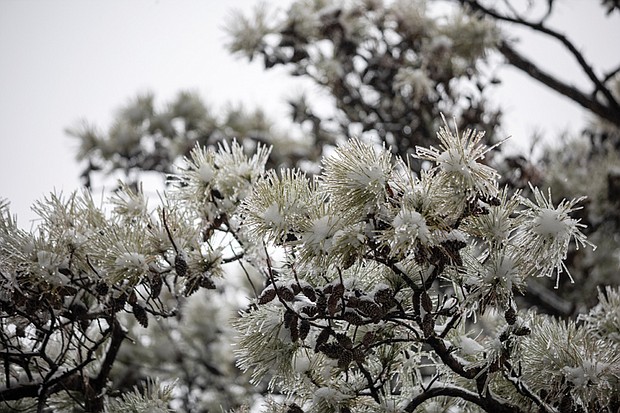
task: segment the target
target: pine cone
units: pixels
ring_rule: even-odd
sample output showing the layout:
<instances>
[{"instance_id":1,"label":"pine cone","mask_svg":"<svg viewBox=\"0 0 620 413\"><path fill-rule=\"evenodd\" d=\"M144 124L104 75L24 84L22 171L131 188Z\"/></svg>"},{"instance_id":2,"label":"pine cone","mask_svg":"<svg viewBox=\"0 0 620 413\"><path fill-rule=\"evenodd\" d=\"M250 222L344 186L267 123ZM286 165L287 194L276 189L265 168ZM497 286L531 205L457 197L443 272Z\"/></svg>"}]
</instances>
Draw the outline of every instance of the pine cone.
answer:
<instances>
[{"instance_id":1,"label":"pine cone","mask_svg":"<svg viewBox=\"0 0 620 413\"><path fill-rule=\"evenodd\" d=\"M293 403L288 406L286 413L304 413L303 411L297 404Z\"/></svg>"},{"instance_id":2,"label":"pine cone","mask_svg":"<svg viewBox=\"0 0 620 413\"><path fill-rule=\"evenodd\" d=\"M102 296L106 296L109 290L109 289L108 285L104 282L103 281L99 281L96 285L95 287L95 291L97 295Z\"/></svg>"},{"instance_id":3,"label":"pine cone","mask_svg":"<svg viewBox=\"0 0 620 413\"><path fill-rule=\"evenodd\" d=\"M316 302L317 306L318 314L322 316L325 315L327 308L327 298L323 295L319 295Z\"/></svg>"},{"instance_id":4,"label":"pine cone","mask_svg":"<svg viewBox=\"0 0 620 413\"><path fill-rule=\"evenodd\" d=\"M328 311L331 316L335 315L338 311L342 309L341 303L341 299L338 295L332 294L329 298L327 303L327 307Z\"/></svg>"},{"instance_id":5,"label":"pine cone","mask_svg":"<svg viewBox=\"0 0 620 413\"><path fill-rule=\"evenodd\" d=\"M345 289L343 284L339 283L340 284L337 284L333 287L332 292L333 295L338 296L338 298L341 298L343 296Z\"/></svg>"},{"instance_id":6,"label":"pine cone","mask_svg":"<svg viewBox=\"0 0 620 413\"><path fill-rule=\"evenodd\" d=\"M216 285L215 284L211 278L207 273L205 273L199 277L198 283L201 288L210 289L216 289Z\"/></svg>"},{"instance_id":7,"label":"pine cone","mask_svg":"<svg viewBox=\"0 0 620 413\"><path fill-rule=\"evenodd\" d=\"M282 300L290 302L294 301L295 297L295 295L293 291L289 288L285 286L277 287L278 296L282 299Z\"/></svg>"},{"instance_id":8,"label":"pine cone","mask_svg":"<svg viewBox=\"0 0 620 413\"><path fill-rule=\"evenodd\" d=\"M319 350L323 353L328 357L332 359L339 359L342 353L342 349L338 344L331 342L333 343L326 343L322 345L321 345Z\"/></svg>"},{"instance_id":9,"label":"pine cone","mask_svg":"<svg viewBox=\"0 0 620 413\"><path fill-rule=\"evenodd\" d=\"M144 307L138 304L134 304L132 307L133 313L136 320L140 325L144 327L148 327L148 315Z\"/></svg>"},{"instance_id":10,"label":"pine cone","mask_svg":"<svg viewBox=\"0 0 620 413\"><path fill-rule=\"evenodd\" d=\"M274 288L270 287L264 290L259 298L259 304L265 304L273 300L276 296L276 292Z\"/></svg>"},{"instance_id":11,"label":"pine cone","mask_svg":"<svg viewBox=\"0 0 620 413\"><path fill-rule=\"evenodd\" d=\"M309 306L305 306L300 309L301 313L305 314L310 317L314 317L317 313L318 312L316 307L311 305L307 305Z\"/></svg>"},{"instance_id":12,"label":"pine cone","mask_svg":"<svg viewBox=\"0 0 620 413\"><path fill-rule=\"evenodd\" d=\"M310 326L311 328L309 321L305 319L301 319L299 323L299 328L298 326L299 334L299 339L304 340L308 335L310 331Z\"/></svg>"},{"instance_id":13,"label":"pine cone","mask_svg":"<svg viewBox=\"0 0 620 413\"><path fill-rule=\"evenodd\" d=\"M427 313L424 317L422 323L422 329L425 336L428 337L432 336L434 332L434 322L433 317L429 314Z\"/></svg>"},{"instance_id":14,"label":"pine cone","mask_svg":"<svg viewBox=\"0 0 620 413\"><path fill-rule=\"evenodd\" d=\"M380 304L384 304L389 305L387 304L393 303L392 302L394 295L394 291L390 288L385 288L387 289L382 289L377 291L374 296L375 301Z\"/></svg>"},{"instance_id":15,"label":"pine cone","mask_svg":"<svg viewBox=\"0 0 620 413\"><path fill-rule=\"evenodd\" d=\"M375 337L375 334L372 332L366 332L362 339L362 343L365 347L369 347L372 343Z\"/></svg>"},{"instance_id":16,"label":"pine cone","mask_svg":"<svg viewBox=\"0 0 620 413\"><path fill-rule=\"evenodd\" d=\"M348 312L345 312L342 318L349 323L353 325L361 325L365 322L364 321L358 314L350 311L346 311Z\"/></svg>"},{"instance_id":17,"label":"pine cone","mask_svg":"<svg viewBox=\"0 0 620 413\"><path fill-rule=\"evenodd\" d=\"M353 360L353 353L349 350L345 350L341 352L339 357L338 358L338 367L342 369L347 369L350 364Z\"/></svg>"},{"instance_id":18,"label":"pine cone","mask_svg":"<svg viewBox=\"0 0 620 413\"><path fill-rule=\"evenodd\" d=\"M421 304L423 309L427 312L431 312L433 307L432 299L431 299L429 294L425 291L423 291L421 295Z\"/></svg>"},{"instance_id":19,"label":"pine cone","mask_svg":"<svg viewBox=\"0 0 620 413\"><path fill-rule=\"evenodd\" d=\"M383 314L383 312L380 306L373 302L368 300L360 300L359 310L365 315L371 318L375 322L379 320Z\"/></svg>"},{"instance_id":20,"label":"pine cone","mask_svg":"<svg viewBox=\"0 0 620 413\"><path fill-rule=\"evenodd\" d=\"M302 288L302 292L311 302L315 302L316 300L316 294L314 288L310 286L305 286Z\"/></svg>"},{"instance_id":21,"label":"pine cone","mask_svg":"<svg viewBox=\"0 0 620 413\"><path fill-rule=\"evenodd\" d=\"M505 311L504 315L506 320L509 325L514 325L517 319L517 314L514 308L511 306Z\"/></svg>"},{"instance_id":22,"label":"pine cone","mask_svg":"<svg viewBox=\"0 0 620 413\"><path fill-rule=\"evenodd\" d=\"M327 342L331 333L331 329L329 328L325 328L319 334L316 340L315 349L315 351L320 351L322 346Z\"/></svg>"},{"instance_id":23,"label":"pine cone","mask_svg":"<svg viewBox=\"0 0 620 413\"><path fill-rule=\"evenodd\" d=\"M530 334L531 332L531 331L528 327L524 326L523 326L516 328L513 332L515 335L520 336L525 336Z\"/></svg>"},{"instance_id":24,"label":"pine cone","mask_svg":"<svg viewBox=\"0 0 620 413\"><path fill-rule=\"evenodd\" d=\"M152 274L150 278L149 277L149 281L151 292L151 298L155 298L159 297L160 294L163 286L163 282L162 277L158 274Z\"/></svg>"},{"instance_id":25,"label":"pine cone","mask_svg":"<svg viewBox=\"0 0 620 413\"><path fill-rule=\"evenodd\" d=\"M188 267L187 262L183 254L181 253L177 253L175 257L175 270L178 276L180 277L184 277L187 275Z\"/></svg>"}]
</instances>

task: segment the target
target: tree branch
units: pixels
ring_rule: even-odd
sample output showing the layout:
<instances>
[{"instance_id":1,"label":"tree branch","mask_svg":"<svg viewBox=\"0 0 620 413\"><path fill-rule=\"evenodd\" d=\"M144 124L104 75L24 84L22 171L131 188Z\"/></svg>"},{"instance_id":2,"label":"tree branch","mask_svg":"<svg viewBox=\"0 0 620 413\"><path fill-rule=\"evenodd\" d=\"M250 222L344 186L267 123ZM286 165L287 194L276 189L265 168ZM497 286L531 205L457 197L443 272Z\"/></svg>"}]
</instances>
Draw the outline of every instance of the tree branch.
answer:
<instances>
[{"instance_id":1,"label":"tree branch","mask_svg":"<svg viewBox=\"0 0 620 413\"><path fill-rule=\"evenodd\" d=\"M497 413L520 413L521 411L516 407L507 403L500 402L494 399L482 398L477 394L469 390L458 387L446 386L441 387L435 387L426 390L408 403L404 410L411 413L424 402L432 398L443 396L459 398L475 404L479 406L487 411Z\"/></svg>"},{"instance_id":2,"label":"tree branch","mask_svg":"<svg viewBox=\"0 0 620 413\"><path fill-rule=\"evenodd\" d=\"M25 398L33 398L37 396L41 384L39 383L30 384L20 385L16 387L6 387L0 388L0 400L4 402L5 401L17 400Z\"/></svg>"},{"instance_id":3,"label":"tree branch","mask_svg":"<svg viewBox=\"0 0 620 413\"><path fill-rule=\"evenodd\" d=\"M121 345L125 337L125 332L123 328L116 317L112 318L111 331L111 342L98 375L93 381L93 386L97 389L102 389L106 382L115 360Z\"/></svg>"},{"instance_id":4,"label":"tree branch","mask_svg":"<svg viewBox=\"0 0 620 413\"><path fill-rule=\"evenodd\" d=\"M475 0L461 0L462 3L472 7L472 9L479 11L497 20L524 26L533 30L549 36L559 41L577 61L579 65L594 85L594 95L597 91L601 91L609 103L610 109L614 112L620 111L620 105L611 92L596 75L591 65L585 59L583 55L569 39L564 35L543 25L543 21L537 23L533 23L520 18L514 18L500 14L494 10L485 7ZM619 121L616 114L616 120L608 119L617 125L620 125ZM578 101L583 106L592 110L590 107L584 105ZM566 95L572 99L575 100L571 95ZM510 64L514 64L513 63L509 57ZM561 91L554 88L558 92L562 93ZM599 116L605 117L596 112ZM507 44L502 41L502 45Z\"/></svg>"},{"instance_id":5,"label":"tree branch","mask_svg":"<svg viewBox=\"0 0 620 413\"><path fill-rule=\"evenodd\" d=\"M549 406L524 383L520 380L518 376L514 374L514 370L508 361L505 366L508 371L505 370L503 373L505 378L509 381L514 385L518 392L532 400L539 408L541 413L557 413L557 411Z\"/></svg>"},{"instance_id":6,"label":"tree branch","mask_svg":"<svg viewBox=\"0 0 620 413\"><path fill-rule=\"evenodd\" d=\"M604 119L620 127L620 110L614 110L589 97L575 87L560 81L541 69L521 55L504 41L499 44L499 51L506 57L510 64L520 69L535 79L546 85L557 92L569 98Z\"/></svg>"},{"instance_id":7,"label":"tree branch","mask_svg":"<svg viewBox=\"0 0 620 413\"><path fill-rule=\"evenodd\" d=\"M474 378L481 372L481 367L473 367L468 369L464 366L454 357L446 346L443 340L435 336L431 336L425 340L433 349L435 352L448 367L461 376L470 379Z\"/></svg>"},{"instance_id":8,"label":"tree branch","mask_svg":"<svg viewBox=\"0 0 620 413\"><path fill-rule=\"evenodd\" d=\"M614 69L611 70L607 73L604 76L603 82L607 82L617 74L620 73L620 65Z\"/></svg>"}]
</instances>

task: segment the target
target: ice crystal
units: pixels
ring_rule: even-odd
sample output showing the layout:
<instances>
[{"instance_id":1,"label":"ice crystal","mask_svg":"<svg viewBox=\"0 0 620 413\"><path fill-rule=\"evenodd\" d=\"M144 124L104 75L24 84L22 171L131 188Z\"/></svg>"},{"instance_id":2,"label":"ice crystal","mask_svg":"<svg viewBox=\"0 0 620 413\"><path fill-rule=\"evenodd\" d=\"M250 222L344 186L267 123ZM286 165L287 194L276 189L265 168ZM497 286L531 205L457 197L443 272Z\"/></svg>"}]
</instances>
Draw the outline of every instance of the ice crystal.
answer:
<instances>
[{"instance_id":1,"label":"ice crystal","mask_svg":"<svg viewBox=\"0 0 620 413\"><path fill-rule=\"evenodd\" d=\"M324 159L324 169L320 179L326 191L329 191L333 201L347 214L363 214L376 210L381 200L385 198L385 187L392 174L391 156L386 150L380 151L367 144L363 143L357 139L351 139L348 143L337 148L335 154Z\"/></svg>"},{"instance_id":2,"label":"ice crystal","mask_svg":"<svg viewBox=\"0 0 620 413\"><path fill-rule=\"evenodd\" d=\"M489 147L481 143L485 133L470 130L466 130L464 134L459 134L457 129L453 134L444 118L444 125L437 134L441 144L439 149L432 147L428 148L416 147L416 154L419 159L431 161L436 164L439 169L439 185L445 185L457 191L465 191L464 195L470 197L476 194L484 196L496 196L498 192L497 183L499 175L494 169L480 162L496 145Z\"/></svg>"},{"instance_id":3,"label":"ice crystal","mask_svg":"<svg viewBox=\"0 0 620 413\"><path fill-rule=\"evenodd\" d=\"M559 276L565 270L573 281L564 263L568 250L570 241L574 239L576 248L588 245L595 248L586 238L580 229L584 227L577 219L571 218L570 213L581 208L575 206L585 198L574 199L569 201L563 199L556 208L553 204L550 188L546 198L538 188L531 187L534 195L534 201L522 197L520 202L528 208L519 212L523 219L523 223L516 232L513 243L521 248L521 259L531 262L532 266L530 270L533 275L550 277L555 273L557 277L556 288L559 282Z\"/></svg>"}]
</instances>

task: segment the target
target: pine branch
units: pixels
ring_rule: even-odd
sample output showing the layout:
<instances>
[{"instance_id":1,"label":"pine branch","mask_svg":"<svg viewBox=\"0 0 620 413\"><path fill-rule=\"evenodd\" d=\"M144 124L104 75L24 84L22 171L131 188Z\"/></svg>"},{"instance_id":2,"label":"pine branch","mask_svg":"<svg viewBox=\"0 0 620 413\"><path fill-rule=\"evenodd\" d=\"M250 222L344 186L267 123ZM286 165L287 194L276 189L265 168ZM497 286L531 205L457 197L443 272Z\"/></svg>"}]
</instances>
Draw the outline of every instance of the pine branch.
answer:
<instances>
[{"instance_id":1,"label":"pine branch","mask_svg":"<svg viewBox=\"0 0 620 413\"><path fill-rule=\"evenodd\" d=\"M527 397L533 401L539 408L541 413L557 413L557 411L548 405L525 384L519 378L514 371L510 363L506 362L505 365L504 377L513 384L519 393ZM510 375L507 371L506 370L510 371Z\"/></svg>"},{"instance_id":2,"label":"pine branch","mask_svg":"<svg viewBox=\"0 0 620 413\"><path fill-rule=\"evenodd\" d=\"M432 348L441 359L443 363L456 373L463 377L470 379L473 379L478 376L482 369L481 367L467 368L452 355L450 349L447 348L443 340L435 336L431 336L425 340Z\"/></svg>"},{"instance_id":3,"label":"pine branch","mask_svg":"<svg viewBox=\"0 0 620 413\"><path fill-rule=\"evenodd\" d=\"M552 89L569 98L590 111L616 125L620 127L620 110L614 110L589 97L575 87L559 80L541 69L529 60L520 54L503 40L499 46L499 50L507 59L511 64Z\"/></svg>"},{"instance_id":4,"label":"pine branch","mask_svg":"<svg viewBox=\"0 0 620 413\"><path fill-rule=\"evenodd\" d=\"M620 65L613 69L611 70L604 75L603 83L604 81L605 83L608 81L620 72Z\"/></svg>"},{"instance_id":5,"label":"pine branch","mask_svg":"<svg viewBox=\"0 0 620 413\"><path fill-rule=\"evenodd\" d=\"M121 345L126 336L125 331L116 317L112 318L111 333L111 341L98 375L92 382L92 386L94 390L95 397L99 399L101 398L101 390L105 387L107 380L117 356Z\"/></svg>"},{"instance_id":6,"label":"pine branch","mask_svg":"<svg viewBox=\"0 0 620 413\"><path fill-rule=\"evenodd\" d=\"M404 410L407 412L412 412L424 402L432 398L444 396L458 398L475 404L482 408L486 411L496 413L522 413L519 408L506 402L502 402L489 398L483 398L477 394L469 390L453 386L444 386L440 387L434 387L426 390L408 403Z\"/></svg>"},{"instance_id":7,"label":"pine branch","mask_svg":"<svg viewBox=\"0 0 620 413\"><path fill-rule=\"evenodd\" d=\"M544 19L536 23L530 22L524 19L503 15L492 9L485 7L477 1L471 0L460 0L461 3L494 19L526 27L555 39L559 41L576 60L584 72L594 85L594 95L598 90L603 94L608 102L609 106L604 105L571 86L564 83L544 71L516 51L504 41L500 42L499 50L508 60L511 64L527 73L532 77L573 100L582 106L616 125L620 126L620 105L611 92L595 74L592 65L588 63L583 55L571 41L563 34L551 29L544 25Z\"/></svg>"}]
</instances>

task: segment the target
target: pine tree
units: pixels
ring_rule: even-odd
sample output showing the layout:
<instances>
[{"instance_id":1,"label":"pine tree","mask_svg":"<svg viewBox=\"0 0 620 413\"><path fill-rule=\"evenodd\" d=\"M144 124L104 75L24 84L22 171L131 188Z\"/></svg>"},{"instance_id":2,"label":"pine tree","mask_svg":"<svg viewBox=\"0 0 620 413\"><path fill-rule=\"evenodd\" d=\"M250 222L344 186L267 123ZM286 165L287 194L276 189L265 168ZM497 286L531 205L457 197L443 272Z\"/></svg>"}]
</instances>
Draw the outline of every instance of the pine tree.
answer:
<instances>
[{"instance_id":1,"label":"pine tree","mask_svg":"<svg viewBox=\"0 0 620 413\"><path fill-rule=\"evenodd\" d=\"M104 135L88 124L71 130L81 141L79 157L87 163L83 176L87 188L98 171L124 170L126 179L100 208L88 191L49 196L34 207L43 220L34 233L19 229L5 202L1 204L0 237L0 344L3 353L2 408L45 411L248 410L264 402L263 412L542 411L616 411L620 406L618 327L617 231L618 69L600 75L566 37L546 25L555 3L549 1L539 22L514 8L467 0L446 19L438 19L430 2L295 2L281 18L272 19L262 7L250 18L239 13L229 26L231 51L263 60L267 68L284 65L328 91L336 103L330 118L318 115L306 97L290 102L294 134L274 132L274 123L259 111L229 110L219 117L195 94L184 92L161 110L152 95L140 96L121 111L115 124ZM542 164L498 153L500 110L489 105L486 92L498 83L487 71L491 52L499 50L507 62L588 109L594 116L587 140L568 141L561 149L547 150ZM561 82L519 53L507 36L507 24L525 26L559 40L574 55L599 93L590 95ZM161 171L169 178L159 203L146 199L138 180L143 171ZM604 4L612 15L618 7Z\"/></svg>"}]
</instances>

